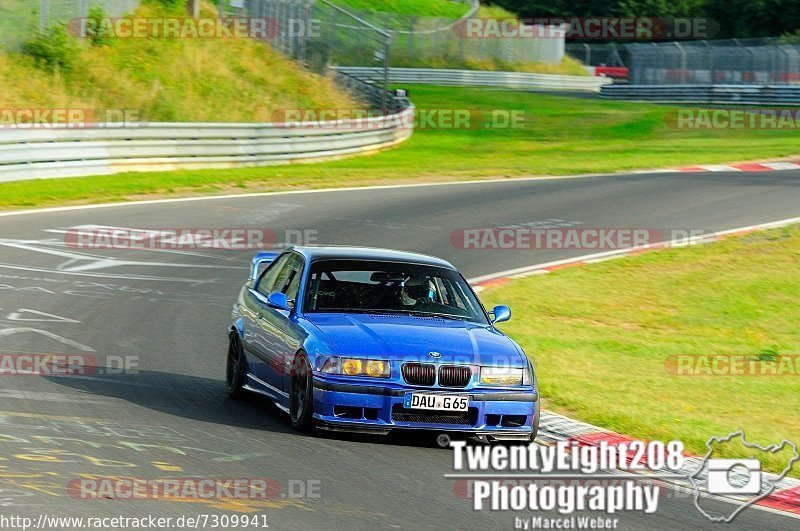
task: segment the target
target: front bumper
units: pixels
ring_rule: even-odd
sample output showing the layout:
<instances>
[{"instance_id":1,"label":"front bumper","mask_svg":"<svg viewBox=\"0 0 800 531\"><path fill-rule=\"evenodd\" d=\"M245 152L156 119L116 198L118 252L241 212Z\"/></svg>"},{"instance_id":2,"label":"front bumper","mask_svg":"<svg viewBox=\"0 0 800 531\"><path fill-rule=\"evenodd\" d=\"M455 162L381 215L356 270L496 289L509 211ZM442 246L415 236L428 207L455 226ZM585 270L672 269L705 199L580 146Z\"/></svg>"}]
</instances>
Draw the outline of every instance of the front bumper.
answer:
<instances>
[{"instance_id":1,"label":"front bumper","mask_svg":"<svg viewBox=\"0 0 800 531\"><path fill-rule=\"evenodd\" d=\"M427 430L485 435L500 439L529 437L536 422L536 403L539 397L535 389L531 387L509 390L423 388L403 388L337 381L314 376L314 416L321 428L340 431L380 433L387 433L393 430ZM468 412L460 413L407 409L403 406L406 392L417 392L468 395L470 399Z\"/></svg>"}]
</instances>

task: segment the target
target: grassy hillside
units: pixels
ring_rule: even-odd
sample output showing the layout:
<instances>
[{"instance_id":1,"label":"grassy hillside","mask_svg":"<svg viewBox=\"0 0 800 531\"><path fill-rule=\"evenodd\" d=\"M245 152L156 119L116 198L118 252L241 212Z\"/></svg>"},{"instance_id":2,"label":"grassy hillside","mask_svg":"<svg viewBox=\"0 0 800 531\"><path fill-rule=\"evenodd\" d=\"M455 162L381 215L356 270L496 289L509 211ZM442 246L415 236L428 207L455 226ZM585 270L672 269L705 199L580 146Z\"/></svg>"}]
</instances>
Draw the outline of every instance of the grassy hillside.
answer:
<instances>
[{"instance_id":1,"label":"grassy hillside","mask_svg":"<svg viewBox=\"0 0 800 531\"><path fill-rule=\"evenodd\" d=\"M340 95L328 79L305 71L266 45L244 38L218 39L165 39L130 38L110 40L106 45L96 46L80 43L78 57L70 69L44 68L22 53L0 54L0 102L7 107L26 108L135 109L143 119L151 121L271 121L274 111L289 108L352 108L355 103ZM147 0L135 15L146 19L171 15L184 16L182 10L173 11ZM210 15L215 13L209 4Z\"/></svg>"}]
</instances>

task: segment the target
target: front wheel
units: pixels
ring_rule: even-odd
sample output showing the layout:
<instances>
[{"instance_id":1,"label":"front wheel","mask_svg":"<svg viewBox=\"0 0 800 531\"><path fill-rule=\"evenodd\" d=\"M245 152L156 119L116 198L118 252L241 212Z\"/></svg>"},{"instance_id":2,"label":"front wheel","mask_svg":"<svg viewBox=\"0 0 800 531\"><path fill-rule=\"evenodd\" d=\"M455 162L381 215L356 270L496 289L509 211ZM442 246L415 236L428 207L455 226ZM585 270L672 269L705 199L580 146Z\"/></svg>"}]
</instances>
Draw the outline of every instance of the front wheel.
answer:
<instances>
[{"instance_id":1,"label":"front wheel","mask_svg":"<svg viewBox=\"0 0 800 531\"><path fill-rule=\"evenodd\" d=\"M313 427L313 404L312 371L306 353L300 352L295 358L292 365L290 397L290 416L292 428L298 431L305 432L310 432Z\"/></svg>"}]
</instances>

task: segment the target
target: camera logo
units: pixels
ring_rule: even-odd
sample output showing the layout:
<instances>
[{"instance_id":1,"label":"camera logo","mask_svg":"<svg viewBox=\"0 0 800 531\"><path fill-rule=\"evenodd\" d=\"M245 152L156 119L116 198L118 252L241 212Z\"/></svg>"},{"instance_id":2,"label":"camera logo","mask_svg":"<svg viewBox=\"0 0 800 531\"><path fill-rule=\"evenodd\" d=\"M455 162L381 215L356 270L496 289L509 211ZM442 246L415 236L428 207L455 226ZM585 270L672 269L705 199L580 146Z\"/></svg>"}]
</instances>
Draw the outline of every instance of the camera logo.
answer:
<instances>
[{"instance_id":1,"label":"camera logo","mask_svg":"<svg viewBox=\"0 0 800 531\"><path fill-rule=\"evenodd\" d=\"M711 437L706 444L708 451L704 457L699 460L698 467L689 477L694 491L694 503L698 510L711 521L729 523L742 511L773 493L783 482L796 462L800 462L800 451L795 443L785 440L763 446L747 440L743 431L737 431L723 437ZM720 505L707 501L714 496L726 497L732 503ZM762 472L763 462L769 462L781 472Z\"/></svg>"},{"instance_id":2,"label":"camera logo","mask_svg":"<svg viewBox=\"0 0 800 531\"><path fill-rule=\"evenodd\" d=\"M709 493L721 495L754 495L761 492L761 462L757 459L709 459L708 464L707 487Z\"/></svg>"}]
</instances>

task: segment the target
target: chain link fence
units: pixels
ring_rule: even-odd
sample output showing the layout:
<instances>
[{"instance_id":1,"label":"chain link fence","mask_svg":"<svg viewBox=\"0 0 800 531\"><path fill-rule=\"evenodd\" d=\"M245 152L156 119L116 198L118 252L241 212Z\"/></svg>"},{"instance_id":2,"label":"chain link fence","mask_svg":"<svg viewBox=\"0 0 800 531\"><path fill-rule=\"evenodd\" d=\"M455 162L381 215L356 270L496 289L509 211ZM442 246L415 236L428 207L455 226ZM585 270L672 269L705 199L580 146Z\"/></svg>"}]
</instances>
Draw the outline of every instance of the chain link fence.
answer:
<instances>
[{"instance_id":1,"label":"chain link fence","mask_svg":"<svg viewBox=\"0 0 800 531\"><path fill-rule=\"evenodd\" d=\"M412 66L429 63L445 67L473 66L480 67L484 65L510 66L528 63L537 63L560 64L565 53L564 33L557 30L545 30L539 27L530 31L537 34L553 34L540 38L473 38L462 34L462 30L458 27L442 31L426 32L413 29L419 27L417 20L417 25L409 21L404 30L396 33L394 59L393 64L399 66ZM424 25L445 26L448 19L430 19L424 21Z\"/></svg>"},{"instance_id":2,"label":"chain link fence","mask_svg":"<svg viewBox=\"0 0 800 531\"><path fill-rule=\"evenodd\" d=\"M565 51L564 33L556 28L530 27L527 32L536 37L515 36L499 37L492 30L492 20L468 17L459 20L437 17L425 17L379 13L370 14L392 33L394 38L393 66L414 66L430 62L448 67L468 66L472 63L479 66L483 63L509 64L532 63L546 63L557 64L562 61ZM369 13L362 13L367 18Z\"/></svg>"},{"instance_id":3,"label":"chain link fence","mask_svg":"<svg viewBox=\"0 0 800 531\"><path fill-rule=\"evenodd\" d=\"M233 0L218 3L221 18L239 17L265 19L270 29L265 39L269 44L291 58L301 61L310 69L323 75L331 64L357 64L383 68L386 73L380 90L368 89L356 80L351 80L342 74L337 74L338 81L349 89L357 92L360 98L367 96L373 108L388 109L391 105L391 96L388 91L388 68L392 35L368 21L326 0Z\"/></svg>"},{"instance_id":4,"label":"chain link fence","mask_svg":"<svg viewBox=\"0 0 800 531\"><path fill-rule=\"evenodd\" d=\"M267 22L267 34L265 39L275 48L294 59L303 60L307 57L307 47L310 34L313 30L312 15L315 0L222 0L217 3L218 7L218 14L220 19L229 20L235 18L260 19Z\"/></svg>"},{"instance_id":5,"label":"chain link fence","mask_svg":"<svg viewBox=\"0 0 800 531\"><path fill-rule=\"evenodd\" d=\"M329 63L343 64L349 62L362 63L380 67L388 57L391 43L391 35L379 27L326 0L231 0L219 3L220 17L226 19L233 18L262 19L266 21L268 29L265 39L269 44L289 57L305 62L312 70L323 71Z\"/></svg>"},{"instance_id":6,"label":"chain link fence","mask_svg":"<svg viewBox=\"0 0 800 531\"><path fill-rule=\"evenodd\" d=\"M121 16L134 10L139 6L139 0L0 0L0 48L8 50L16 49L23 42L38 31L43 31L53 24L64 22L87 17L91 6L101 6L108 15L114 17Z\"/></svg>"},{"instance_id":7,"label":"chain link fence","mask_svg":"<svg viewBox=\"0 0 800 531\"><path fill-rule=\"evenodd\" d=\"M379 27L385 28L393 37L391 66L427 66L447 68L494 66L508 66L527 63L543 63L558 64L563 60L565 39L563 31L556 28L531 27L527 31L536 37L515 36L503 37L492 31L494 20L474 17L478 3L465 2L465 17L458 19L360 11L353 13ZM348 66L367 66L358 62Z\"/></svg>"},{"instance_id":8,"label":"chain link fence","mask_svg":"<svg viewBox=\"0 0 800 531\"><path fill-rule=\"evenodd\" d=\"M377 67L387 61L390 66L449 67L495 68L523 63L560 63L564 56L564 31L533 28L530 32L542 36L534 38L499 38L495 35L469 35L467 29L467 18L475 14L479 5L477 0L463 0L465 16L459 19L364 11L345 8L327 0L240 0L241 8L225 7L224 16L264 17L274 22L280 33L271 43L285 53L295 58L306 60L313 65L326 61L337 65ZM303 29L312 30L302 38L298 35ZM481 28L483 21L476 25Z\"/></svg>"},{"instance_id":9,"label":"chain link fence","mask_svg":"<svg viewBox=\"0 0 800 531\"><path fill-rule=\"evenodd\" d=\"M782 44L778 39L734 39L732 40L679 42L652 44L626 44L621 55L630 70L630 84L635 85L714 84L744 84L795 85L800 84L800 44Z\"/></svg>"}]
</instances>

